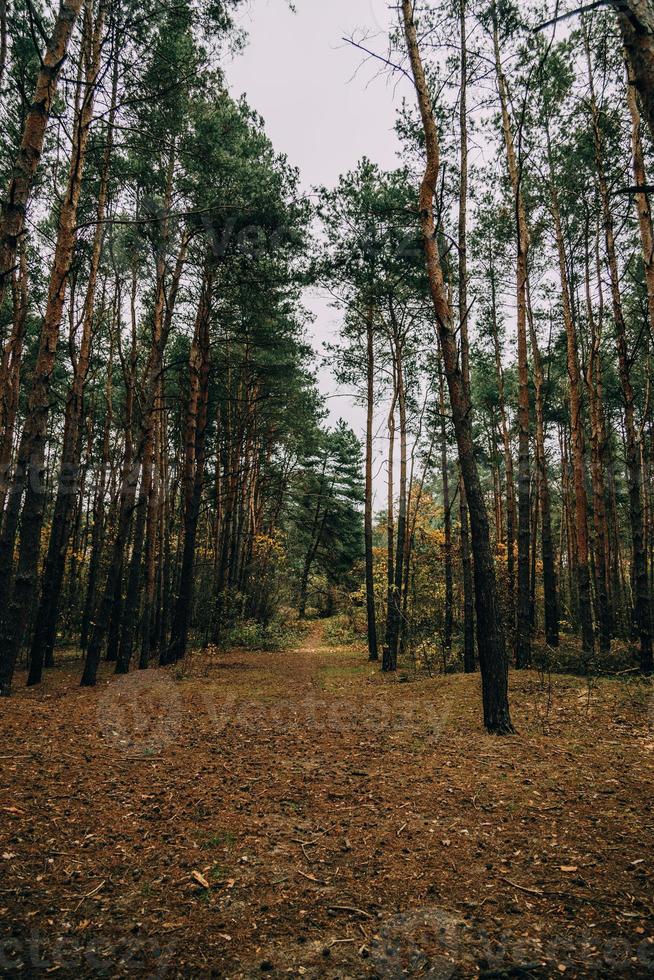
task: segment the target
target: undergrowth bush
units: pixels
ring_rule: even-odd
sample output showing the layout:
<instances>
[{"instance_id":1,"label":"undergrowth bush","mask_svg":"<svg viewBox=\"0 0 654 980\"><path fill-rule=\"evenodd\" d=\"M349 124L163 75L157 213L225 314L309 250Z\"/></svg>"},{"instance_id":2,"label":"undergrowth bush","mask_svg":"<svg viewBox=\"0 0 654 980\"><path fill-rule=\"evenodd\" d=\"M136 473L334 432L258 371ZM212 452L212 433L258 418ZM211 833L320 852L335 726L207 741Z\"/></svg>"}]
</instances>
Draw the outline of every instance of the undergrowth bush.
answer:
<instances>
[{"instance_id":1,"label":"undergrowth bush","mask_svg":"<svg viewBox=\"0 0 654 980\"><path fill-rule=\"evenodd\" d=\"M286 620L274 619L267 624L263 624L253 620L248 620L235 623L224 636L223 646L227 648L238 648L268 652L272 652L293 647L298 641L300 635L298 630Z\"/></svg>"}]
</instances>

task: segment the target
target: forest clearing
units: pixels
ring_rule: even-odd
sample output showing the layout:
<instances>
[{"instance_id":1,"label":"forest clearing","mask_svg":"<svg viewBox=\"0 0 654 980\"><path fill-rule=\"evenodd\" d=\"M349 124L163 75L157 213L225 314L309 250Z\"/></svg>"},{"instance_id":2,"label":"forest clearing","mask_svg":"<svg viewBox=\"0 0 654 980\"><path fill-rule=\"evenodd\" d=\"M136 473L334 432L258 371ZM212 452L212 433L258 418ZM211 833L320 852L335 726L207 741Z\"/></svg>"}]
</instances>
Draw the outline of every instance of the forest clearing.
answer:
<instances>
[{"instance_id":1,"label":"forest clearing","mask_svg":"<svg viewBox=\"0 0 654 980\"><path fill-rule=\"evenodd\" d=\"M584 679L524 672L511 684L519 739L483 740L477 725L478 678L460 674L432 678L411 671L386 678L367 665L360 647L332 645L322 625L310 624L295 650L193 655L178 675L172 667L115 679L105 674L94 690L77 689L74 670L62 666L49 690L22 690L2 727L3 771L0 908L12 907L17 926L2 948L3 976L22 960L32 975L184 976L439 977L651 976L654 963L652 924L652 810L654 806L654 741L651 691L638 682Z\"/></svg>"}]
</instances>

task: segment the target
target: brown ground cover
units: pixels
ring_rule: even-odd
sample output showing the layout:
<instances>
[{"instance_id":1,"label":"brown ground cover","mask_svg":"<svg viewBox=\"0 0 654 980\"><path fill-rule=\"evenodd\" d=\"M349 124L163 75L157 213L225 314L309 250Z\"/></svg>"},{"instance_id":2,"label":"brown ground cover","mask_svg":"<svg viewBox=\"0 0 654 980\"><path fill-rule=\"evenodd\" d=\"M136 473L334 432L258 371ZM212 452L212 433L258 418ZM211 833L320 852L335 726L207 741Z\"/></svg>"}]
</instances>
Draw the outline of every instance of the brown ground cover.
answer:
<instances>
[{"instance_id":1,"label":"brown ground cover","mask_svg":"<svg viewBox=\"0 0 654 980\"><path fill-rule=\"evenodd\" d=\"M16 696L0 705L0 974L4 976L335 977L654 976L653 854L654 700L648 683L625 679L596 681L526 672L512 675L512 706L518 737L494 740L481 732L478 677L382 676L368 665L360 648L326 646L320 627L312 627L299 649L278 653L196 654L182 669L141 671L116 679L106 667L96 690L78 688L79 664L56 668L39 689L26 690L18 676Z\"/></svg>"}]
</instances>

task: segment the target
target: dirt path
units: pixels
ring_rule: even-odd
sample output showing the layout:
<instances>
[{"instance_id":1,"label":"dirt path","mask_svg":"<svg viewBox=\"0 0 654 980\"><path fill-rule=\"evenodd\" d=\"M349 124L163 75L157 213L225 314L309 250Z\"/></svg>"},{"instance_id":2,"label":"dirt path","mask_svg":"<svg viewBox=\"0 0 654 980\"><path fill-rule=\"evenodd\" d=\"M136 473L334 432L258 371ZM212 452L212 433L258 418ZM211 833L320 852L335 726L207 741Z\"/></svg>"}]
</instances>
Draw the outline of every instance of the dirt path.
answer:
<instances>
[{"instance_id":1,"label":"dirt path","mask_svg":"<svg viewBox=\"0 0 654 980\"><path fill-rule=\"evenodd\" d=\"M386 678L371 669L360 649L327 647L315 626L299 650L276 654L248 653L195 657L183 669L139 672L117 679L106 673L94 692L77 688L78 666L55 670L41 690L24 690L0 706L0 976L57 976L304 977L654 976L652 861L654 780L651 690L609 681L590 689L579 679L557 678L550 695L534 672L512 677L514 716L521 734L514 739L490 739L480 732L477 677Z\"/></svg>"}]
</instances>

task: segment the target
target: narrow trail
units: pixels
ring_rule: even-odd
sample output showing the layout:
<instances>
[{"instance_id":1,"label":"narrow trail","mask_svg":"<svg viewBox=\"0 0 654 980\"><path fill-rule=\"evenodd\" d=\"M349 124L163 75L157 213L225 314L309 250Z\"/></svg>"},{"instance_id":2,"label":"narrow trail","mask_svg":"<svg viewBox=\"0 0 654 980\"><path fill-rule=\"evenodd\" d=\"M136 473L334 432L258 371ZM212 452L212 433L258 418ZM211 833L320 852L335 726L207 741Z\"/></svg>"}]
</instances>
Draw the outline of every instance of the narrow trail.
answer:
<instances>
[{"instance_id":1,"label":"narrow trail","mask_svg":"<svg viewBox=\"0 0 654 980\"><path fill-rule=\"evenodd\" d=\"M313 624L297 650L195 654L183 668L104 676L96 690L77 689L78 666L55 670L41 689L22 690L1 706L0 893L0 975L141 976L473 977L514 964L530 967L524 975L550 977L565 966L567 976L651 976L654 954L651 938L653 762L650 705L613 681L590 693L574 678L556 678L549 710L537 674L511 678L519 738L491 740L479 728L479 683L476 677L384 677L367 662L362 648L327 646L321 624Z\"/></svg>"}]
</instances>

